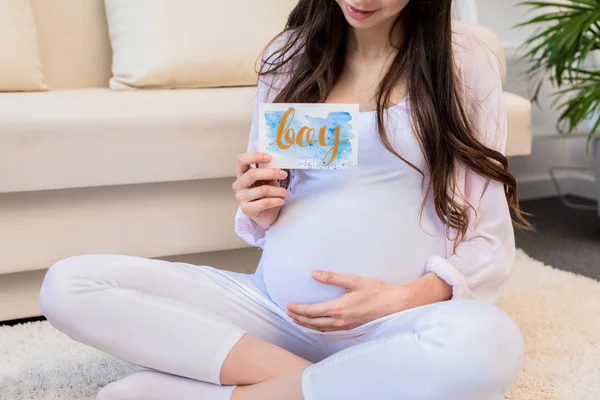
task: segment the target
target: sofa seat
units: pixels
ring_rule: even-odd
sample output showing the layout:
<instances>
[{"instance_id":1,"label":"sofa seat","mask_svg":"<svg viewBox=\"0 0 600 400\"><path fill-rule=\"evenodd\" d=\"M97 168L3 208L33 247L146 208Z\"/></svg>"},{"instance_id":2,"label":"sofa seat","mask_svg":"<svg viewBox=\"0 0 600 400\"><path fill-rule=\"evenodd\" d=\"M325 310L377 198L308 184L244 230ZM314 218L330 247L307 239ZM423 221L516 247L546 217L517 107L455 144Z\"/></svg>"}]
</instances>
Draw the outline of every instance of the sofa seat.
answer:
<instances>
[{"instance_id":1,"label":"sofa seat","mask_svg":"<svg viewBox=\"0 0 600 400\"><path fill-rule=\"evenodd\" d=\"M102 88L54 91L39 93L0 93L0 171L11 171L0 175L0 193L175 181L230 177L234 171L235 156L246 148L256 90L255 86L232 88L117 92Z\"/></svg>"},{"instance_id":2,"label":"sofa seat","mask_svg":"<svg viewBox=\"0 0 600 400\"><path fill-rule=\"evenodd\" d=\"M11 171L0 175L0 193L177 181L230 177L233 173L235 156L247 146L247 134L251 121L255 95L255 87L221 89L173 90L116 92L106 89L88 89L53 91L42 93L0 93L0 171ZM531 142L530 102L513 94L505 93L509 120L509 136L507 151L509 155L529 154ZM231 160L228 162L215 162L215 160Z\"/></svg>"}]
</instances>

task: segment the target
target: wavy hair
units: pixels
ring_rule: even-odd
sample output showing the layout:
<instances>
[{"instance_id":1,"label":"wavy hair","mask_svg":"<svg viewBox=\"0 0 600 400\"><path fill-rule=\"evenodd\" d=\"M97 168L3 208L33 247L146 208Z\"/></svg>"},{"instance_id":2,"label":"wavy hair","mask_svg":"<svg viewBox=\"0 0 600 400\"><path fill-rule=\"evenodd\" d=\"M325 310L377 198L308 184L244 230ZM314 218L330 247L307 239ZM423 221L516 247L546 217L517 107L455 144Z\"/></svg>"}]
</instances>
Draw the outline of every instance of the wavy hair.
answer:
<instances>
[{"instance_id":1,"label":"wavy hair","mask_svg":"<svg viewBox=\"0 0 600 400\"><path fill-rule=\"evenodd\" d=\"M422 149L429 171L430 179L420 213L421 217L428 195L432 193L436 213L446 225L458 231L454 247L463 240L468 230L470 204L462 205L454 198L456 164L461 163L483 177L503 183L507 201L512 213L513 226L527 230L535 230L525 217L530 214L521 210L518 199L516 180L508 170L508 159L501 153L484 145L476 138L474 124L469 118L463 100L452 48L452 1L426 0L411 0L401 12L394 24L395 29L398 23L403 30L402 40L395 44L398 52L380 83L377 96L377 122L380 138L385 148L415 169L425 178L425 174L399 154L393 147L387 135L384 122L384 111L390 103L392 90L400 82L406 82L409 95L411 119L416 137ZM325 103L341 72L345 58L348 24L338 4L333 0L300 0L289 16L285 30L270 42L269 47L285 33L289 33L285 44L271 54L268 60L263 60L260 76L284 71L290 78L277 93L274 103ZM289 185L289 176L282 184L285 188ZM267 63L270 68L262 70Z\"/></svg>"}]
</instances>

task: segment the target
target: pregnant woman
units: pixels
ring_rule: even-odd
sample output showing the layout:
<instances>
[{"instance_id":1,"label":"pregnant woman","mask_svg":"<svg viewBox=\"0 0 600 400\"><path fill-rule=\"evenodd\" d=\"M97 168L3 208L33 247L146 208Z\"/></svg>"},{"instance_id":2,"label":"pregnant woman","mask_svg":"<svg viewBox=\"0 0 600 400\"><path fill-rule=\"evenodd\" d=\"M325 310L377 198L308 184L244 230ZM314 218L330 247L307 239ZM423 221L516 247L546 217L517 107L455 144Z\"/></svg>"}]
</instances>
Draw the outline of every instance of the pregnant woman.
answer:
<instances>
[{"instance_id":1,"label":"pregnant woman","mask_svg":"<svg viewBox=\"0 0 600 400\"><path fill-rule=\"evenodd\" d=\"M497 400L509 389L520 367L524 343L518 327L495 305L511 272L515 251L513 225L531 230L519 208L515 180L506 168L506 121L498 63L492 52L474 38L452 32L450 0L300 0L288 20L286 30L269 44L263 56L256 102L359 103L360 109L358 168L343 170L284 170L256 167L271 158L257 151L258 113L255 109L248 151L239 156L234 190L240 205L235 220L235 231L249 243L264 250L255 274L244 274L187 264L111 254L80 255L61 260L50 268L41 290L40 305L49 322L72 338L145 368L102 388L97 399L258 400Z\"/></svg>"}]
</instances>

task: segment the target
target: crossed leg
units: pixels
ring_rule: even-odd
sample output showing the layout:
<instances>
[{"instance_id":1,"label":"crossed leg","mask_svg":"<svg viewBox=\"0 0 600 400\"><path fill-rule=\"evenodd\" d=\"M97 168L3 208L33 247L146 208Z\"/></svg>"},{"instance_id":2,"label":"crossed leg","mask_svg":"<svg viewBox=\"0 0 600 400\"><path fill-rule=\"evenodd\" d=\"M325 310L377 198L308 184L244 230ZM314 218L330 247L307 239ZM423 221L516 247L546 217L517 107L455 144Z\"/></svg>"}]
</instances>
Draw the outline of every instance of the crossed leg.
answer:
<instances>
[{"instance_id":1,"label":"crossed leg","mask_svg":"<svg viewBox=\"0 0 600 400\"><path fill-rule=\"evenodd\" d=\"M210 267L110 254L96 254L70 257L60 261L51 267L45 278L40 295L40 307L52 325L74 339L132 363L151 369L139 372L107 386L97 397L105 399L134 399L199 398L199 393L210 392L213 399L229 399L235 385L252 385L252 391L282 392L288 398L302 395L298 375L306 367L326 357L326 350L319 336L307 334L283 318L253 275L222 272ZM241 400L253 393L240 386L233 398ZM160 397L167 390L169 395Z\"/></svg>"},{"instance_id":2,"label":"crossed leg","mask_svg":"<svg viewBox=\"0 0 600 400\"><path fill-rule=\"evenodd\" d=\"M495 400L508 390L519 369L523 351L523 339L516 325L498 308L478 301L456 300L431 305L385 317L367 329L360 328L346 332L308 334L285 319L251 275L235 274L228 276L211 268L124 256L92 255L65 259L51 268L42 287L40 307L53 325L75 339L126 360L153 370L133 374L105 388L98 396L103 399L179 399L248 400L253 399L326 400L340 397L348 400L409 398L413 400Z\"/></svg>"}]
</instances>

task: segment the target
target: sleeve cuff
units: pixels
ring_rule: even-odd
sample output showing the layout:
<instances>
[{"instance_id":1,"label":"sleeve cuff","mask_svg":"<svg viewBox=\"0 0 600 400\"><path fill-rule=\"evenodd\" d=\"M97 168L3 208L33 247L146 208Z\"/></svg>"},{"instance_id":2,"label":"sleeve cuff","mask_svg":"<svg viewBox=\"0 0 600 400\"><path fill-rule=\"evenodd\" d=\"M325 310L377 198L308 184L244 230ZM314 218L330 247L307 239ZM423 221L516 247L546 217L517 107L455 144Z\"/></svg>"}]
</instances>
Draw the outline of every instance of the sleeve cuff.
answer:
<instances>
[{"instance_id":1,"label":"sleeve cuff","mask_svg":"<svg viewBox=\"0 0 600 400\"><path fill-rule=\"evenodd\" d=\"M439 256L435 255L428 259L425 266L425 273L434 273L446 282L452 287L452 299L473 299L474 297L472 292L469 287L465 276L458 271L449 261Z\"/></svg>"},{"instance_id":2,"label":"sleeve cuff","mask_svg":"<svg viewBox=\"0 0 600 400\"><path fill-rule=\"evenodd\" d=\"M253 246L263 248L264 244L264 240L266 231L257 225L256 222L242 212L239 206L235 216L235 227L234 229L237 235L241 237L244 241Z\"/></svg>"}]
</instances>

